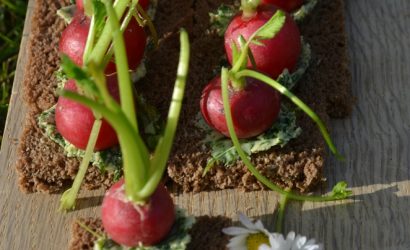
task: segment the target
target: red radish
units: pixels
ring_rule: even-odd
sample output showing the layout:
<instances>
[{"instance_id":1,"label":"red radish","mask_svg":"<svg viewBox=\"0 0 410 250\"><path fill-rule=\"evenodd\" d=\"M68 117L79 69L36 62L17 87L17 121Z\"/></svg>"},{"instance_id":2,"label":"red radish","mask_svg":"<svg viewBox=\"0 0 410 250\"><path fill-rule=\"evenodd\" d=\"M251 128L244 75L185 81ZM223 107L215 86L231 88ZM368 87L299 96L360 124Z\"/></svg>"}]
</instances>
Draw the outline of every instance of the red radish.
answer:
<instances>
[{"instance_id":1,"label":"red radish","mask_svg":"<svg viewBox=\"0 0 410 250\"><path fill-rule=\"evenodd\" d=\"M274 5L279 8L290 13L298 9L302 6L304 1L302 0L262 0L262 3L265 4L270 4Z\"/></svg>"},{"instance_id":2,"label":"red radish","mask_svg":"<svg viewBox=\"0 0 410 250\"><path fill-rule=\"evenodd\" d=\"M232 112L232 117L236 133L239 138L249 138L260 134L272 126L278 116L280 108L280 94L275 90L266 84L247 77L244 89L238 90L230 89L230 105ZM223 105L221 89L221 78L217 75L206 87L203 91L200 103L202 115L209 125L224 135L229 137L229 132L227 127Z\"/></svg>"},{"instance_id":3,"label":"red radish","mask_svg":"<svg viewBox=\"0 0 410 250\"><path fill-rule=\"evenodd\" d=\"M301 41L299 29L296 24L290 16L286 13L286 20L281 30L274 38L261 41L263 46L252 44L249 46L255 59L257 70L266 74L275 79L286 69L293 71L296 67L301 51ZM258 7L255 13L252 17L245 17L241 13L234 17L227 29L225 33L225 49L229 61L232 65L232 51L231 47L233 42L240 48L238 40L241 35L247 40L276 13L277 9L272 6L268 5L263 5ZM252 66L251 62L248 60L248 67Z\"/></svg>"},{"instance_id":4,"label":"red radish","mask_svg":"<svg viewBox=\"0 0 410 250\"><path fill-rule=\"evenodd\" d=\"M87 38L90 26L90 19L82 13L77 13L70 24L66 28L63 32L60 40L59 47L60 52L67 55L75 63L81 67L83 64L83 56L87 40ZM146 42L146 35L144 30L135 19L132 19L124 33L124 37L126 45L126 50L129 62L130 69L136 69L141 61L144 53ZM107 66L105 73L110 74L116 71L114 62L110 62Z\"/></svg>"},{"instance_id":5,"label":"red radish","mask_svg":"<svg viewBox=\"0 0 410 250\"><path fill-rule=\"evenodd\" d=\"M82 66L83 62L83 56L89 30L90 24L90 19L85 16L81 13L76 13L73 19L69 25L65 29L62 34L59 44L59 49L61 53L66 54L76 65Z\"/></svg>"},{"instance_id":6,"label":"red radish","mask_svg":"<svg viewBox=\"0 0 410 250\"><path fill-rule=\"evenodd\" d=\"M149 6L149 2L151 1L148 0L141 0L138 2L144 10L147 10ZM76 0L76 5L78 10L80 11L84 11L84 7L83 0Z\"/></svg>"},{"instance_id":7,"label":"red radish","mask_svg":"<svg viewBox=\"0 0 410 250\"><path fill-rule=\"evenodd\" d=\"M129 68L134 71L138 66L143 58L146 44L147 37L143 27L141 27L135 19L132 19L124 33L124 37L126 48L127 58L128 56ZM114 62L110 62L107 67L105 73L112 73L116 71Z\"/></svg>"},{"instance_id":8,"label":"red radish","mask_svg":"<svg viewBox=\"0 0 410 250\"><path fill-rule=\"evenodd\" d=\"M122 179L114 185L106 193L102 205L102 220L105 231L109 234L112 239L116 242L129 247L137 246L141 243L145 246L150 246L159 242L164 239L171 229L175 220L175 208L172 199L164 186L160 183L156 190L146 203L142 205L135 204L134 202L128 200L125 193L124 180Z\"/></svg>"},{"instance_id":9,"label":"red radish","mask_svg":"<svg viewBox=\"0 0 410 250\"><path fill-rule=\"evenodd\" d=\"M77 10L82 11L84 11L84 7L83 0L76 0L76 4Z\"/></svg>"},{"instance_id":10,"label":"red radish","mask_svg":"<svg viewBox=\"0 0 410 250\"><path fill-rule=\"evenodd\" d=\"M63 97L59 97L56 108L55 115L55 120L57 129L64 138L79 149L85 149L87 145L88 141L95 119L94 115L90 109L78 103ZM118 144L118 140L115 130L104 120L103 120L99 135L96 143L95 150L101 150L109 148ZM119 102L119 93L117 79L116 75L107 76L107 85L111 95ZM65 90L77 91L76 85L74 80L68 80L65 86Z\"/></svg>"}]
</instances>

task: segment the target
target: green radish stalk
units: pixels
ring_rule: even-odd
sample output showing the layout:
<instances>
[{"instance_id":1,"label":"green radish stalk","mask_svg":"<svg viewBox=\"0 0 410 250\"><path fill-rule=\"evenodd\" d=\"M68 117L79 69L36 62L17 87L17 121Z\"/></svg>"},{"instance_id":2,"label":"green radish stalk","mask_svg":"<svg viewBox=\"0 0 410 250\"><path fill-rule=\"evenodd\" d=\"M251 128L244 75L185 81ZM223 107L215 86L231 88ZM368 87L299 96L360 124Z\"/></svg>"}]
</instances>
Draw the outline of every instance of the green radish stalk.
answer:
<instances>
[{"instance_id":1,"label":"green radish stalk","mask_svg":"<svg viewBox=\"0 0 410 250\"><path fill-rule=\"evenodd\" d=\"M169 233L175 218L175 209L171 197L164 187L160 182L164 173L176 130L183 99L189 63L189 42L187 32L181 29L181 51L176 80L164 134L159 141L153 154L151 156L139 133L134 106L134 99L128 72L128 66L124 43L117 16L109 0L104 0L104 4L108 14L113 38L113 47L117 68L121 98L121 106L116 103L108 93L104 80L100 78L94 78L95 81L85 81L81 82L85 88L93 90L93 94L99 97L96 101L73 92L64 91L60 94L66 98L71 99L91 108L95 112L100 113L116 130L119 138L123 159L124 179L115 184L105 195L102 207L102 219L105 230L114 241L129 247L141 244L146 245L152 245L158 243Z\"/></svg>"},{"instance_id":2,"label":"green radish stalk","mask_svg":"<svg viewBox=\"0 0 410 250\"><path fill-rule=\"evenodd\" d=\"M89 74L81 74L82 72L77 69L76 64L79 65L76 61L73 62L66 57L62 57L62 67L69 78L76 79L76 83L80 93L85 93L88 97L96 98L86 87L82 89L81 81L88 81L87 77L98 78L105 81L105 76L100 74L98 68L106 68L112 57L112 50L110 46L112 40L111 25L105 25L106 21L106 13L104 5L98 0L87 1L88 13L91 17L87 39L83 55L84 67L89 69ZM60 203L60 210L68 211L75 208L75 201L90 161L94 150L99 145L114 145L118 141L111 127L107 125L105 121L102 122L103 128L100 134L101 126L100 115L94 112L95 121L92 127L87 127L83 124L79 124L87 130L83 132L84 136L73 135L71 138L88 138L88 143L80 140L79 145L83 145L86 151L75 179L71 188L66 191L61 198ZM120 16L125 14L121 26L121 32L125 31L133 18L138 5L138 0L118 1L114 6L116 13ZM72 123L64 118L63 114L59 115L58 112L68 111L62 107L56 111L56 118L59 118L60 129L64 129L60 133L68 135L72 134L70 127ZM70 107L77 107L77 109L84 109L68 100L62 100L60 102L68 103ZM124 100L124 105L130 105L130 101L120 93L120 98ZM90 113L89 119L94 119ZM99 136L103 132L107 134ZM130 7L127 12L126 7ZM106 138L112 138L107 141ZM96 143L100 141L98 145Z\"/></svg>"},{"instance_id":3,"label":"green radish stalk","mask_svg":"<svg viewBox=\"0 0 410 250\"><path fill-rule=\"evenodd\" d=\"M347 185L345 182L340 182L335 185L332 191L329 195L321 196L310 195L310 196L298 194L293 192L284 190L270 181L257 170L241 147L237 134L232 114L231 98L232 94L232 89L247 81L246 79L250 78L264 83L270 86L288 98L311 118L318 126L331 151L338 159L343 159L334 145L324 124L316 113L307 106L304 102L282 85L268 76L254 70L246 69L246 62L249 55L249 45L254 42L253 39L257 39L256 43L260 43L260 40L272 38L279 32L283 23L283 15L279 12L270 19L265 25L260 28L252 35L250 40L242 42L241 51L234 51L234 61L232 69L222 68L221 75L221 91L224 114L229 135L241 159L249 170L259 181L272 190L278 192L282 197L280 204L280 209L276 228L280 231L284 213L284 208L288 199L302 201L321 202L345 199L350 196L352 192L346 189ZM230 86L229 83L234 86Z\"/></svg>"}]
</instances>

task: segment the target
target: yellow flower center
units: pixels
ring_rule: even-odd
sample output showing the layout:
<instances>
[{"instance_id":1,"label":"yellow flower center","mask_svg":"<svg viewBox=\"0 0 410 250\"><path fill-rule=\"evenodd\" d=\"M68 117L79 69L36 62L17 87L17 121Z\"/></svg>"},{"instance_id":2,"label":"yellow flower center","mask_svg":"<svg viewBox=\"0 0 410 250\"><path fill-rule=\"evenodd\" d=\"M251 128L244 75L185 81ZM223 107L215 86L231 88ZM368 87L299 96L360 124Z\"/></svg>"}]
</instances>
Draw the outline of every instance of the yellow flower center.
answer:
<instances>
[{"instance_id":1,"label":"yellow flower center","mask_svg":"<svg viewBox=\"0 0 410 250\"><path fill-rule=\"evenodd\" d=\"M263 244L265 244L269 246L269 240L267 236L265 234L261 233L256 233L258 234L251 234L247 237L246 241L247 249L250 250L258 250L259 246L260 246Z\"/></svg>"}]
</instances>

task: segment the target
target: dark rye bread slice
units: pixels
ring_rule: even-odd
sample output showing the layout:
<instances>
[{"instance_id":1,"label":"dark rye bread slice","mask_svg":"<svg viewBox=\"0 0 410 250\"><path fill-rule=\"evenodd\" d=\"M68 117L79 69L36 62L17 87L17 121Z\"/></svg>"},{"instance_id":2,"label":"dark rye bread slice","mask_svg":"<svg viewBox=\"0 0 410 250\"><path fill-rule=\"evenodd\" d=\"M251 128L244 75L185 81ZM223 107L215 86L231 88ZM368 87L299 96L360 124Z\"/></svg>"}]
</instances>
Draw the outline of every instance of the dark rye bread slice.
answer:
<instances>
[{"instance_id":1,"label":"dark rye bread slice","mask_svg":"<svg viewBox=\"0 0 410 250\"><path fill-rule=\"evenodd\" d=\"M42 135L36 121L38 115L43 111L55 104L56 100L55 94L56 84L54 73L59 67L58 45L61 32L65 26L61 19L56 17L56 11L62 6L69 5L69 0L60 1L44 0L37 0L35 6L32 22L32 29L30 34L29 51L29 61L26 67L25 77L23 85L24 99L28 108L24 130L20 140L19 151L19 159L16 166L19 176L19 184L23 192L59 192L71 183L78 169L79 161L75 158L68 158L64 156L63 151L59 146ZM97 169L91 167L88 173L85 185L89 188L96 188L109 181L109 174L101 175Z\"/></svg>"},{"instance_id":2,"label":"dark rye bread slice","mask_svg":"<svg viewBox=\"0 0 410 250\"><path fill-rule=\"evenodd\" d=\"M190 229L191 241L187 248L189 250L224 250L229 241L229 236L222 233L222 229L232 225L232 220L226 217L220 216L215 217L201 216L196 218L196 221L191 230ZM71 239L69 250L92 250L96 239L97 238L88 232L77 223L73 222L72 226ZM101 220L93 218L87 218L85 219L79 219L80 222L85 225L94 232L100 234L104 232Z\"/></svg>"},{"instance_id":3,"label":"dark rye bread slice","mask_svg":"<svg viewBox=\"0 0 410 250\"><path fill-rule=\"evenodd\" d=\"M229 3L233 1L206 0L202 1L186 0L160 1L155 22L162 40L160 48L147 56L147 76L137 84L138 90L166 117L176 71L179 50L178 27L185 27L190 33L192 52L190 74L183 109L172 155L169 162L168 172L173 181L185 191L195 191L230 188L243 188L247 190L255 190L263 188L240 163L228 169L217 165L205 178L201 178L203 169L209 156L209 152L204 151L200 142L205 136L195 127L194 120L199 111L199 99L202 88L213 76L213 70L218 68L221 56L224 54L222 38L205 34L209 24L208 12L215 10L222 2ZM55 90L56 80L53 73L59 66L58 41L65 24L54 14L60 6L67 5L69 1L45 0L37 0L34 12L32 30L29 48L29 62L26 69L24 85L24 98L29 110L20 143L19 151L20 157L17 165L20 187L25 192L60 192L70 185L78 169L79 159L65 157L60 147L42 135L36 121L37 116L56 102ZM348 71L342 0L320 1L315 13L301 27L303 35L312 46L315 58L309 71L296 89L296 93L306 102L327 122L330 116L343 117L350 113L352 102L350 94L350 77ZM304 115L299 114L298 121L304 132L301 136L282 149L276 148L266 153L256 155L253 160L261 171L279 185L292 188L303 192L310 190L321 180L325 154L325 146L315 125ZM90 166L84 186L89 189L108 186L112 183L112 176L108 173L101 175L98 169Z\"/></svg>"},{"instance_id":4,"label":"dark rye bread slice","mask_svg":"<svg viewBox=\"0 0 410 250\"><path fill-rule=\"evenodd\" d=\"M198 111L198 101L203 87L212 76L211 70L218 65L218 57L210 57L209 53L223 55L222 38L214 36L203 38L203 30L197 27L199 39L194 35L193 47L194 55L192 59L191 80L186 101L186 109L182 117L182 125L176 140L174 153L170 160L168 172L173 181L179 184L183 191L197 191L213 189L240 188L247 190L258 190L264 188L247 170L243 163L239 162L228 168L218 164L203 178L202 174L210 155L209 151L204 150L201 141L205 136L196 129L193 119ZM301 32L307 42L311 44L314 57L311 66L305 76L299 83L295 93L319 114L324 121L328 122L330 116L337 117L343 117L351 113L352 101L350 90L350 74L349 76L344 20L344 6L342 0L320 1L314 12L301 26ZM303 114L299 114L298 123L303 129L302 135L283 148L274 148L268 151L252 156L252 161L263 174L274 182L285 188L289 188L304 192L312 190L322 179L322 173L325 157L325 145L315 124ZM208 26L208 12L213 11L220 1L197 1L195 7L194 23L199 23L204 27ZM199 63L203 67L194 67ZM194 51L210 51L199 53ZM155 86L154 82L149 86Z\"/></svg>"}]
</instances>

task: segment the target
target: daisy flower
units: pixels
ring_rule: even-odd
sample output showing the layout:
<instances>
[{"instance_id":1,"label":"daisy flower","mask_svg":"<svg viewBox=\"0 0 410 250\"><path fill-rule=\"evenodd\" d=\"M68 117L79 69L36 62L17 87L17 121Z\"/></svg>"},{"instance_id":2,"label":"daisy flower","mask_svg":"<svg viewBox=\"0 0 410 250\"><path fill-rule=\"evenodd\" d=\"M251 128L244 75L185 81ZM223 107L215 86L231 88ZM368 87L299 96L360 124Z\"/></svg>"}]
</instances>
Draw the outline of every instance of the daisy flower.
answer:
<instances>
[{"instance_id":1,"label":"daisy flower","mask_svg":"<svg viewBox=\"0 0 410 250\"><path fill-rule=\"evenodd\" d=\"M227 246L231 250L258 250L259 247L263 245L269 244L269 238L270 234L265 228L262 222L258 219L256 222L252 222L248 217L241 213L239 213L239 219L244 227L233 227L225 228L221 231L228 235L233 236Z\"/></svg>"},{"instance_id":2,"label":"daisy flower","mask_svg":"<svg viewBox=\"0 0 410 250\"><path fill-rule=\"evenodd\" d=\"M323 245L316 243L314 239L308 240L306 236L297 235L293 231L289 233L285 239L282 234L274 233L270 233L264 226L260 220L253 222L246 216L239 212L239 219L243 226L244 227L233 227L225 228L221 231L226 234L232 236L227 246L231 250L323 250Z\"/></svg>"},{"instance_id":3,"label":"daisy flower","mask_svg":"<svg viewBox=\"0 0 410 250\"><path fill-rule=\"evenodd\" d=\"M269 245L265 244L261 245L258 250L322 250L324 249L322 244L317 244L314 239L307 240L307 237L299 235L292 231L293 232L289 232L285 240L283 234L273 233L269 235Z\"/></svg>"}]
</instances>

